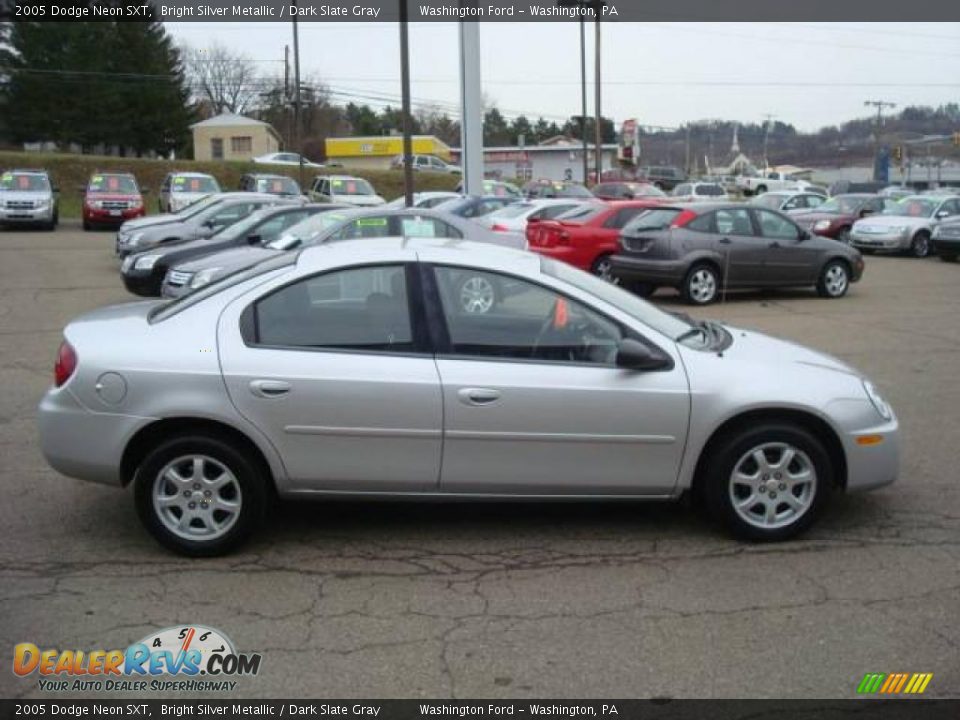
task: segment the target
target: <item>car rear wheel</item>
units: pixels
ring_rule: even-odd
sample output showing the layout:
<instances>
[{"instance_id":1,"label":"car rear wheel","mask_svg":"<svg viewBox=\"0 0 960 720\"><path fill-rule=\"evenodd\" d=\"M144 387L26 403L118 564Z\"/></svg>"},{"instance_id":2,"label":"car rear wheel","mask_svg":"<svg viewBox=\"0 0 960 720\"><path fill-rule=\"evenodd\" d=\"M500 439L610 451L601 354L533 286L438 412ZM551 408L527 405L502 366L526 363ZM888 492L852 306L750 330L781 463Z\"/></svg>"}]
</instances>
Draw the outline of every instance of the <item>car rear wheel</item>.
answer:
<instances>
[{"instance_id":1,"label":"car rear wheel","mask_svg":"<svg viewBox=\"0 0 960 720\"><path fill-rule=\"evenodd\" d=\"M602 255L595 260L591 268L592 274L608 282L615 284L619 283L618 279L613 275L611 259L611 255Z\"/></svg>"},{"instance_id":2,"label":"car rear wheel","mask_svg":"<svg viewBox=\"0 0 960 720\"><path fill-rule=\"evenodd\" d=\"M719 274L713 266L704 264L693 266L685 277L681 292L684 300L688 303L696 305L707 305L715 300L719 289L720 281Z\"/></svg>"},{"instance_id":3,"label":"car rear wheel","mask_svg":"<svg viewBox=\"0 0 960 720\"><path fill-rule=\"evenodd\" d=\"M930 253L930 234L924 231L919 231L914 237L911 243L910 252L915 258L926 258Z\"/></svg>"},{"instance_id":4,"label":"car rear wheel","mask_svg":"<svg viewBox=\"0 0 960 720\"><path fill-rule=\"evenodd\" d=\"M826 505L833 485L834 470L828 453L820 440L803 428L790 424L771 423L742 429L723 438L718 444L705 466L707 474L702 480L701 487L708 510L734 534L745 539L761 541L777 541L791 538L809 527Z\"/></svg>"},{"instance_id":5,"label":"car rear wheel","mask_svg":"<svg viewBox=\"0 0 960 720\"><path fill-rule=\"evenodd\" d=\"M817 285L817 292L821 297L832 298L838 298L842 297L847 293L849 286L849 269L845 262L838 260L832 260L826 264L821 272Z\"/></svg>"},{"instance_id":6,"label":"car rear wheel","mask_svg":"<svg viewBox=\"0 0 960 720\"><path fill-rule=\"evenodd\" d=\"M957 261L957 254L940 254L941 261L946 262L953 263Z\"/></svg>"},{"instance_id":7,"label":"car rear wheel","mask_svg":"<svg viewBox=\"0 0 960 720\"><path fill-rule=\"evenodd\" d=\"M246 539L263 518L268 502L267 482L259 465L248 453L219 438L210 436L181 436L166 441L148 454L138 468L135 481L135 504L142 523L158 542L174 552L190 556L216 556L230 551Z\"/></svg>"}]
</instances>

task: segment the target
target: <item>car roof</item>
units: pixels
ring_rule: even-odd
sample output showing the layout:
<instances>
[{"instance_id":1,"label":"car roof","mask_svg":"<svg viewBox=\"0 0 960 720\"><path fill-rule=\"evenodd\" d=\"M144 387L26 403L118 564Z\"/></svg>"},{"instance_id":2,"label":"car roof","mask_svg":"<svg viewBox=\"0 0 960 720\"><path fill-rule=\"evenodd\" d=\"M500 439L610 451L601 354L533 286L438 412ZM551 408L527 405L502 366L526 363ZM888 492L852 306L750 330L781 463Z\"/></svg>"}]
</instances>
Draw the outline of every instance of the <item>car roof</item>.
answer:
<instances>
[{"instance_id":1,"label":"car roof","mask_svg":"<svg viewBox=\"0 0 960 720\"><path fill-rule=\"evenodd\" d=\"M273 173L258 173L247 173L248 177L260 178L273 179L283 179L294 180L288 176L283 174Z\"/></svg>"},{"instance_id":2,"label":"car roof","mask_svg":"<svg viewBox=\"0 0 960 720\"><path fill-rule=\"evenodd\" d=\"M49 175L48 171L43 169L21 168L14 168L2 171L5 173L33 174L40 175Z\"/></svg>"},{"instance_id":3,"label":"car roof","mask_svg":"<svg viewBox=\"0 0 960 720\"><path fill-rule=\"evenodd\" d=\"M309 271L320 270L339 260L338 253L352 262L367 257L374 258L382 262L401 262L417 259L423 262L432 262L484 267L493 270L538 274L540 267L540 257L533 253L482 242L444 238L420 238L385 237L381 238L363 238L307 247L298 252L297 267Z\"/></svg>"},{"instance_id":4,"label":"car roof","mask_svg":"<svg viewBox=\"0 0 960 720\"><path fill-rule=\"evenodd\" d=\"M204 173L193 171L171 171L169 174L172 176L197 177L213 177L213 175L208 173Z\"/></svg>"}]
</instances>

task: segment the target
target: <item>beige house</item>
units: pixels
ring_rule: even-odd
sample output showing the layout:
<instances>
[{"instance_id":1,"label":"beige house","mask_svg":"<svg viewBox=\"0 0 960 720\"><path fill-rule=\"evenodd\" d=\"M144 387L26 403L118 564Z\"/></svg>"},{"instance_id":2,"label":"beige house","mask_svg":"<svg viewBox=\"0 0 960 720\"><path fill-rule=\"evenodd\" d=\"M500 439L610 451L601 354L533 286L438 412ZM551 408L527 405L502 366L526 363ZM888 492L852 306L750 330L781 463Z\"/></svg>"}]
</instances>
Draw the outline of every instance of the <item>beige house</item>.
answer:
<instances>
[{"instance_id":1,"label":"beige house","mask_svg":"<svg viewBox=\"0 0 960 720\"><path fill-rule=\"evenodd\" d=\"M193 133L194 159L199 161L222 160L249 160L258 156L279 151L281 142L279 134L270 124L251 118L234 114L224 113L191 125L191 129Z\"/></svg>"}]
</instances>

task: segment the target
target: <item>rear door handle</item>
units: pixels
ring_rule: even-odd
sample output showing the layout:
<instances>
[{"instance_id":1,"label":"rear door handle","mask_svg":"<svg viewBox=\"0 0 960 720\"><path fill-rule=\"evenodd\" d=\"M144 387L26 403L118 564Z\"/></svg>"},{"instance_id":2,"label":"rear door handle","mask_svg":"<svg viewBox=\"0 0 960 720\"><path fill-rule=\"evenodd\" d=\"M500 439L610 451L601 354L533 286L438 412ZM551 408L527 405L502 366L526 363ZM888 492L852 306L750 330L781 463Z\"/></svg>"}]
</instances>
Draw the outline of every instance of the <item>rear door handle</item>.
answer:
<instances>
[{"instance_id":1,"label":"rear door handle","mask_svg":"<svg viewBox=\"0 0 960 720\"><path fill-rule=\"evenodd\" d=\"M465 388L458 391L458 397L463 404L474 406L482 406L491 404L497 401L501 395L499 391L491 388Z\"/></svg>"},{"instance_id":2,"label":"rear door handle","mask_svg":"<svg viewBox=\"0 0 960 720\"><path fill-rule=\"evenodd\" d=\"M282 396L288 393L291 389L291 385L285 381L267 380L255 380L250 382L250 390L254 395L265 398L274 398Z\"/></svg>"},{"instance_id":3,"label":"rear door handle","mask_svg":"<svg viewBox=\"0 0 960 720\"><path fill-rule=\"evenodd\" d=\"M727 245L731 244L731 240L728 238L723 238L718 241L719 243L720 244Z\"/></svg>"}]
</instances>

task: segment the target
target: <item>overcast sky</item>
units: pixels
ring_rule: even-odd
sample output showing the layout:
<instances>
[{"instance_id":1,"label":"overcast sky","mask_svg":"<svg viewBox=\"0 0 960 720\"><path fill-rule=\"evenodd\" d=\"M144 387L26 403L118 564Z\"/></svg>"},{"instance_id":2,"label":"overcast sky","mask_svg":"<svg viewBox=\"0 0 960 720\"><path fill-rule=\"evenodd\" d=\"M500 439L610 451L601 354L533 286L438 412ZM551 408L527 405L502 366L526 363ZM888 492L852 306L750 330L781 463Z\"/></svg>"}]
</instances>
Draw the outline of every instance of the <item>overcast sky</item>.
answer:
<instances>
[{"instance_id":1,"label":"overcast sky","mask_svg":"<svg viewBox=\"0 0 960 720\"><path fill-rule=\"evenodd\" d=\"M881 99L903 105L960 102L960 23L606 23L602 30L602 111L618 123L634 116L643 125L673 126L710 117L760 123L768 113L805 131L872 113L863 101ZM481 27L483 93L509 117L519 114L562 121L580 110L579 23L484 23ZM385 23L300 23L301 75L318 78L337 93L333 99L382 105L399 99L398 26ZM410 26L413 99L437 103L455 115L458 92L458 45L456 24L427 23ZM216 42L251 55L264 74L282 74L283 46L293 42L289 23L167 23L176 41L202 47ZM588 25L588 113L593 113L593 28Z\"/></svg>"}]
</instances>

